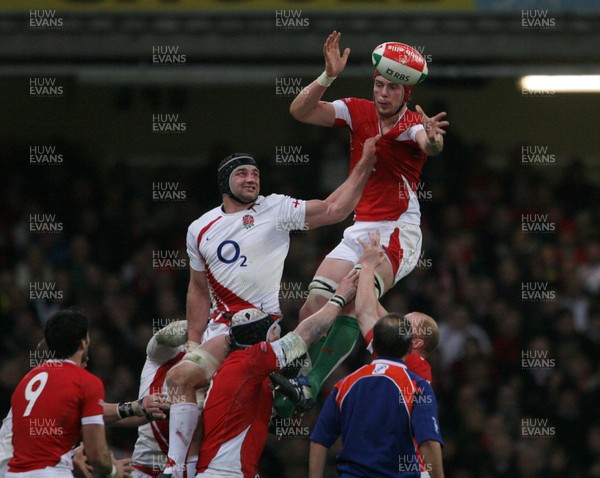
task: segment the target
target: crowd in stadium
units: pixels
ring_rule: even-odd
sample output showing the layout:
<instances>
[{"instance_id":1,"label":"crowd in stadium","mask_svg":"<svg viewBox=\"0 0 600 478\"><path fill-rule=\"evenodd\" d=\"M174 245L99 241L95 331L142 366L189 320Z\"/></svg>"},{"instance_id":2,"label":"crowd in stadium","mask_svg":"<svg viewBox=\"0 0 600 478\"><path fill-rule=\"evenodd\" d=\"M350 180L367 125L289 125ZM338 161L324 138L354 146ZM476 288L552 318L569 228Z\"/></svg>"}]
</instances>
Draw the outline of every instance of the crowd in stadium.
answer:
<instances>
[{"instance_id":1,"label":"crowd in stadium","mask_svg":"<svg viewBox=\"0 0 600 478\"><path fill-rule=\"evenodd\" d=\"M400 312L421 311L434 316L441 328L441 343L431 360L444 442L444 469L449 477L600 477L600 235L600 188L592 181L584 159L561 157L553 165L526 165L521 162L520 144L505 154L503 167L492 168L486 144L467 145L455 133L449 132L443 154L426 162L420 196L424 244L417 268L382 299L387 310ZM146 345L153 332L174 320L184 318L188 272L184 238L188 224L219 202L215 169L222 156L215 154L200 168L133 169L125 161L106 166L101 161L83 157L74 146L60 145L66 159L60 165L29 165L26 144L5 145L11 158L0 180L4 194L0 224L0 413L7 414L11 393L22 376L40 361L35 348L43 336L43 324L54 311L69 306L81 307L92 319L90 370L104 381L107 401L116 402L136 398ZM346 143L324 133L325 142L308 145L309 164L278 165L267 155L257 157L264 180L262 193L288 193L302 198L323 197L345 178ZM323 256L337 244L346 223L294 234L286 263L281 297L284 331L295 328L298 311L306 296L304 292ZM270 440L264 454L261 475L265 478L306 477L307 435ZM361 341L350 358L337 370L319 396L319 405L301 421L311 427L334 381L354 370L368 359ZM131 453L136 430L110 429L109 442L118 456ZM180 200L155 200L152 185L165 181L176 182ZM46 222L46 232L31 232L31 222ZM534 217L542 231L530 228ZM160 263L153 259L168 257L173 260Z\"/></svg>"}]
</instances>

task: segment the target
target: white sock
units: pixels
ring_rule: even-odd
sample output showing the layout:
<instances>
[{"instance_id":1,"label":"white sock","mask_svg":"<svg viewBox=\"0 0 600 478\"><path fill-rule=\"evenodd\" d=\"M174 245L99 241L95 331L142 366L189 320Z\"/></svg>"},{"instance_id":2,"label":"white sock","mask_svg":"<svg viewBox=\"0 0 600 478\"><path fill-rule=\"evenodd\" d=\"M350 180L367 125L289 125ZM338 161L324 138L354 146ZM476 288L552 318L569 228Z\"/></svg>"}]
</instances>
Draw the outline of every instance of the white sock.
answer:
<instances>
[{"instance_id":1,"label":"white sock","mask_svg":"<svg viewBox=\"0 0 600 478\"><path fill-rule=\"evenodd\" d=\"M171 406L169 416L169 443L168 456L175 464L174 466L166 467L164 472L172 474L174 478L183 476L183 472L188 451L199 417L199 411L197 405L192 403L179 403Z\"/></svg>"}]
</instances>

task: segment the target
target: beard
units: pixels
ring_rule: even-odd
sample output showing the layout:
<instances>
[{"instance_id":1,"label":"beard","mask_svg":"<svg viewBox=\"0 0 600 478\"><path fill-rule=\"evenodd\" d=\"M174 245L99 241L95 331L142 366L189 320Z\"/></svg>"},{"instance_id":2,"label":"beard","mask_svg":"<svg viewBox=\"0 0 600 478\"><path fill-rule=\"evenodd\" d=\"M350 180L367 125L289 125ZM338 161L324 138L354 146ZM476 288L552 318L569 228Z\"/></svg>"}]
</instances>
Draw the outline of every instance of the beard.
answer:
<instances>
[{"instance_id":1,"label":"beard","mask_svg":"<svg viewBox=\"0 0 600 478\"><path fill-rule=\"evenodd\" d=\"M246 191L245 189L241 189L235 196L238 200L244 204L249 204L255 202L257 199L259 194L259 190L258 189L254 192Z\"/></svg>"}]
</instances>

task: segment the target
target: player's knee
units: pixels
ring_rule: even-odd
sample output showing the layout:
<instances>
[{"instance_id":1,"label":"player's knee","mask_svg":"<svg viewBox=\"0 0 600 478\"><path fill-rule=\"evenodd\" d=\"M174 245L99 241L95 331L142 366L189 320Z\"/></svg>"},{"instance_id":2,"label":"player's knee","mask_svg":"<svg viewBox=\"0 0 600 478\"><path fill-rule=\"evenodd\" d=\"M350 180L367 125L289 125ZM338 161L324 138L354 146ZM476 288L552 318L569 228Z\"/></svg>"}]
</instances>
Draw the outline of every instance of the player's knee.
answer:
<instances>
[{"instance_id":1,"label":"player's knee","mask_svg":"<svg viewBox=\"0 0 600 478\"><path fill-rule=\"evenodd\" d=\"M179 389L186 385L190 380L192 369L189 363L181 362L167 372L166 380L167 386L171 389Z\"/></svg>"},{"instance_id":2,"label":"player's knee","mask_svg":"<svg viewBox=\"0 0 600 478\"><path fill-rule=\"evenodd\" d=\"M214 374L215 374L221 363L220 361L207 351L200 348L197 348L192 351L185 354L179 366L172 369L182 367L181 379L181 385L193 386L194 389L208 386Z\"/></svg>"}]
</instances>

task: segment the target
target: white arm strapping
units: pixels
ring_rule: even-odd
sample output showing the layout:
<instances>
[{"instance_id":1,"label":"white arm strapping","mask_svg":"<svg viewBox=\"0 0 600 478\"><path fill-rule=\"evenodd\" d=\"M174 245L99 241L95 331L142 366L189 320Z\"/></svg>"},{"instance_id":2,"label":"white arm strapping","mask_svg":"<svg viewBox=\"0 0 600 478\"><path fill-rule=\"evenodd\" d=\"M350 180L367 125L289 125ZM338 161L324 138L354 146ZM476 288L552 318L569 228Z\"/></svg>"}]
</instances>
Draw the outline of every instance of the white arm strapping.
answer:
<instances>
[{"instance_id":1,"label":"white arm strapping","mask_svg":"<svg viewBox=\"0 0 600 478\"><path fill-rule=\"evenodd\" d=\"M159 363L164 363L176 356L180 352L179 348L185 344L187 340L187 329L188 325L186 320L172 322L154 334L154 335L148 343L146 351L149 359Z\"/></svg>"},{"instance_id":2,"label":"white arm strapping","mask_svg":"<svg viewBox=\"0 0 600 478\"><path fill-rule=\"evenodd\" d=\"M278 360L279 368L284 368L286 365L307 353L307 348L305 342L299 335L294 332L289 332L283 337L276 341L271 343L271 346Z\"/></svg>"}]
</instances>

